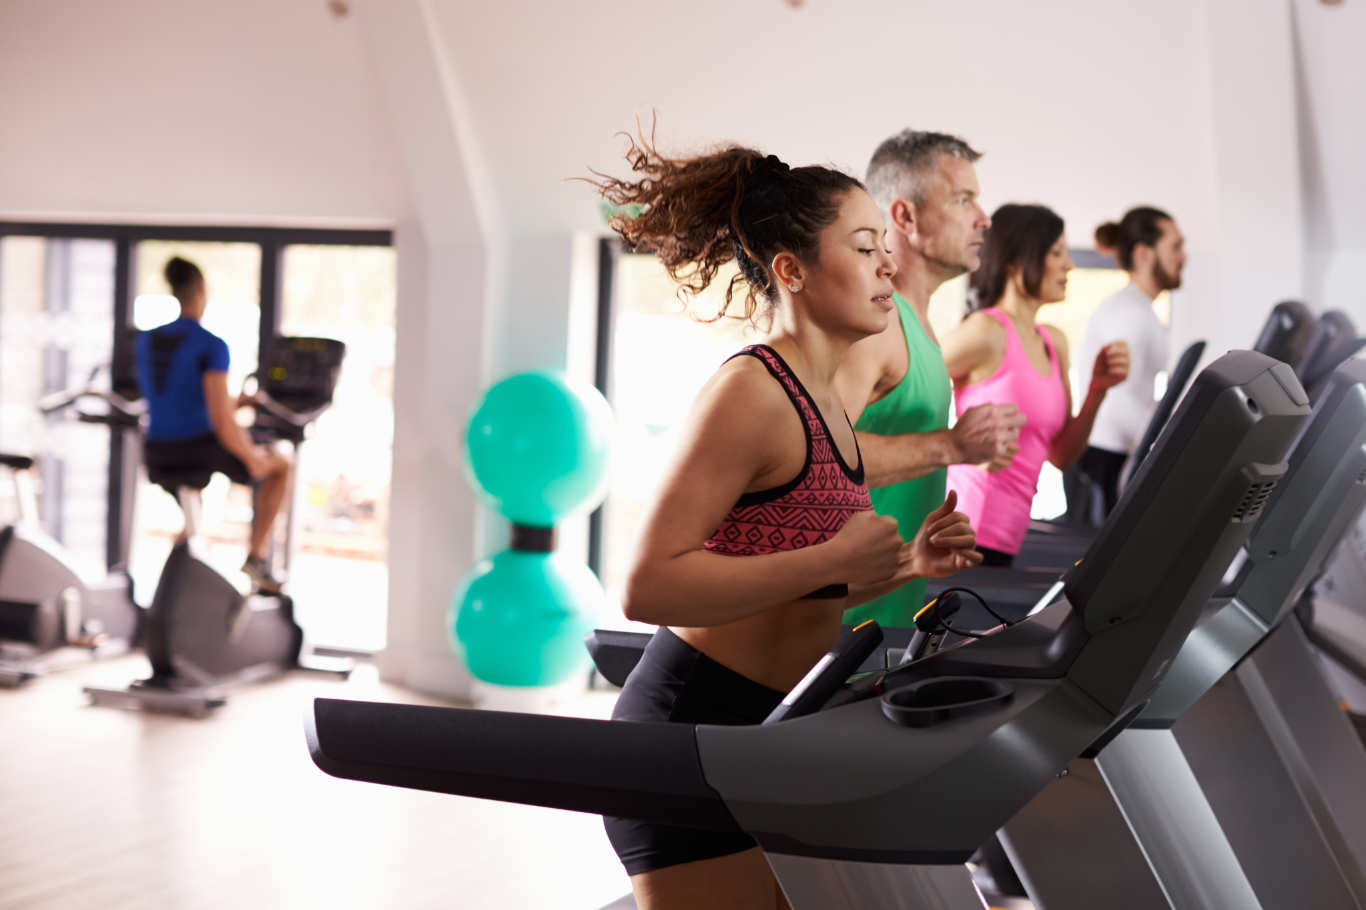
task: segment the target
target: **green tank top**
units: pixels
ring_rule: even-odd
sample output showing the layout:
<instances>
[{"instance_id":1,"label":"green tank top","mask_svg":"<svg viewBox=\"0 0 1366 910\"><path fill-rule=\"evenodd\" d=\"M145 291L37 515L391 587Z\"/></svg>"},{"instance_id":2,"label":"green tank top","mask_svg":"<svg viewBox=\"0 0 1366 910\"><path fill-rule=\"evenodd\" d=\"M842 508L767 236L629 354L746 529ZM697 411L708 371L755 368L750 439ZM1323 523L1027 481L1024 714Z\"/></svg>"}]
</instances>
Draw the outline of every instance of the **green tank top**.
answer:
<instances>
[{"instance_id":1,"label":"green tank top","mask_svg":"<svg viewBox=\"0 0 1366 910\"><path fill-rule=\"evenodd\" d=\"M940 431L947 428L952 392L941 350L928 336L911 305L897 293L894 297L900 317L908 354L907 371L900 383L884 397L866 408L856 426L857 431L881 435L894 435ZM946 493L946 470L938 469L926 475L891 486L872 489L870 493L875 512L896 518L902 538L911 540L929 513L942 504ZM914 616L924 604L926 580L915 580L880 598L852 608L844 613L844 622L853 625L871 618L888 627L911 627Z\"/></svg>"}]
</instances>

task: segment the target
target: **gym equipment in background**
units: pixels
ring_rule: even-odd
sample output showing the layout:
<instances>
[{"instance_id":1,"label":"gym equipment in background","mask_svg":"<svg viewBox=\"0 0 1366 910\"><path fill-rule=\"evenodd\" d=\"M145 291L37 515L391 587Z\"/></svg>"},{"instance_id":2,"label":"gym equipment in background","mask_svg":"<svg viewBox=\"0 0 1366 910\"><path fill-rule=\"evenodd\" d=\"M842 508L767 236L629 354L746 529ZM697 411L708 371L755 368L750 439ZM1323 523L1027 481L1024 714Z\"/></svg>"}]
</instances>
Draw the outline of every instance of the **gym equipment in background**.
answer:
<instances>
[{"instance_id":1,"label":"gym equipment in background","mask_svg":"<svg viewBox=\"0 0 1366 910\"><path fill-rule=\"evenodd\" d=\"M1141 713L1093 763L1078 761L1004 827L1001 840L1039 910L1076 910L1099 905L1122 910L1159 906L1164 894L1174 907L1242 907L1248 885L1263 907L1333 908L1366 905L1366 808L1358 794L1366 753L1325 682L1291 613L1366 503L1366 361L1343 364L1327 383L1275 489L1258 490L1247 502L1243 521L1256 523L1233 566Z\"/></svg>"},{"instance_id":2,"label":"gym equipment in background","mask_svg":"<svg viewBox=\"0 0 1366 910\"><path fill-rule=\"evenodd\" d=\"M0 465L11 471L19 520L0 530L0 686L15 686L41 674L80 664L93 658L117 656L128 651L138 636L141 612L134 601L131 580L127 572L128 527L121 528L108 548L107 576L97 579L84 578L71 555L39 526L37 506L30 475L38 461L32 456L14 453L0 454ZM73 410L80 422L107 426L115 446L126 438L136 438L141 414L140 405L113 392L96 389L95 382L103 368L95 369L80 389L55 393L39 401L39 410L48 417Z\"/></svg>"},{"instance_id":3,"label":"gym equipment in background","mask_svg":"<svg viewBox=\"0 0 1366 910\"><path fill-rule=\"evenodd\" d=\"M597 389L576 387L554 372L529 372L512 375L489 388L472 414L466 430L467 470L482 499L511 522L511 548L477 564L454 594L448 618L453 646L476 678L496 685L526 687L554 684L565 679L587 664L581 641L600 613L606 598L599 580L586 565L554 551L554 525L577 510L596 506L606 493L612 425L611 409Z\"/></svg>"},{"instance_id":4,"label":"gym equipment in background","mask_svg":"<svg viewBox=\"0 0 1366 910\"><path fill-rule=\"evenodd\" d=\"M1094 532L1086 528L1050 522L1033 522L1012 568L976 567L949 579L932 580L927 588L927 597L950 585L968 587L979 593L1007 616L1020 616L1034 607L1057 577L1046 574L1062 572L1083 554ZM1288 364L1300 378L1309 363L1308 355L1319 330L1318 320L1306 305L1295 300L1275 304L1258 334L1253 350ZM1121 499L1127 489L1128 479L1138 470L1155 439L1163 432L1204 351L1204 342L1195 342L1182 353L1172 371L1163 397L1156 407L1143 436L1125 467ZM1315 355L1319 364L1326 363L1327 346L1320 341Z\"/></svg>"},{"instance_id":5,"label":"gym equipment in background","mask_svg":"<svg viewBox=\"0 0 1366 910\"><path fill-rule=\"evenodd\" d=\"M1316 319L1311 310L1303 302L1286 299L1273 307L1256 340L1253 349L1281 361L1298 371L1315 331Z\"/></svg>"},{"instance_id":6,"label":"gym equipment in background","mask_svg":"<svg viewBox=\"0 0 1366 910\"><path fill-rule=\"evenodd\" d=\"M284 594L249 593L206 561L200 533L199 492L210 482L210 470L150 470L148 479L174 495L185 514L187 539L174 545L162 570L153 599L145 614L143 644L152 667L152 675L123 689L84 688L92 703L203 716L226 701L226 688L277 676L295 668L349 675L351 660L316 656L305 647L303 631L294 619L293 599ZM293 447L296 474L306 428L330 406L345 351L341 341L309 337L275 337L265 349L257 372L256 420L250 431L257 442L286 441ZM294 498L285 512L283 553L286 572L293 542Z\"/></svg>"}]
</instances>

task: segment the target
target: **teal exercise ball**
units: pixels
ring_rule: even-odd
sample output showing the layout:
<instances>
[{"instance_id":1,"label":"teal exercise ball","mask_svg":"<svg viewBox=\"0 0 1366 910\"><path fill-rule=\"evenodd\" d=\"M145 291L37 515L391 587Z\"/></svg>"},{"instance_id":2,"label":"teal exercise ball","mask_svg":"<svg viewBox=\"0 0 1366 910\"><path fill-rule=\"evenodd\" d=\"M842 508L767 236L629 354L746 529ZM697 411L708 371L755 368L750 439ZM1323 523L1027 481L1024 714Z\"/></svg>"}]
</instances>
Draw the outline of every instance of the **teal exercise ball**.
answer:
<instances>
[{"instance_id":1,"label":"teal exercise ball","mask_svg":"<svg viewBox=\"0 0 1366 910\"><path fill-rule=\"evenodd\" d=\"M498 685L523 687L549 685L563 681L575 672L586 669L587 653L582 640L593 628L606 597L597 576L584 564L556 553L507 550L475 566L453 598L449 617L453 644L475 678Z\"/></svg>"},{"instance_id":2,"label":"teal exercise ball","mask_svg":"<svg viewBox=\"0 0 1366 910\"><path fill-rule=\"evenodd\" d=\"M608 403L594 387L572 385L555 372L529 372L512 375L489 388L475 408L466 429L466 465L473 483L488 504L512 522L537 527L550 527L578 508L596 506L605 496L613 421Z\"/></svg>"}]
</instances>

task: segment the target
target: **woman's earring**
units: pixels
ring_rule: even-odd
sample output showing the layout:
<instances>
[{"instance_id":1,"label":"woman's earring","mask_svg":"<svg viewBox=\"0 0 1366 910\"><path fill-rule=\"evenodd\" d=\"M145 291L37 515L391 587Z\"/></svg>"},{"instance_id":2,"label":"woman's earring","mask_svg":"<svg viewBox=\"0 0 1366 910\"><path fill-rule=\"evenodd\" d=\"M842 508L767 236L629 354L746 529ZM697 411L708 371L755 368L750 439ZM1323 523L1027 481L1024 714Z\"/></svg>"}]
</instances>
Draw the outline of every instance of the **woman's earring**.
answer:
<instances>
[{"instance_id":1,"label":"woman's earring","mask_svg":"<svg viewBox=\"0 0 1366 910\"><path fill-rule=\"evenodd\" d=\"M790 290L795 293L800 291L801 288L799 284L794 283L794 284L789 285Z\"/></svg>"}]
</instances>

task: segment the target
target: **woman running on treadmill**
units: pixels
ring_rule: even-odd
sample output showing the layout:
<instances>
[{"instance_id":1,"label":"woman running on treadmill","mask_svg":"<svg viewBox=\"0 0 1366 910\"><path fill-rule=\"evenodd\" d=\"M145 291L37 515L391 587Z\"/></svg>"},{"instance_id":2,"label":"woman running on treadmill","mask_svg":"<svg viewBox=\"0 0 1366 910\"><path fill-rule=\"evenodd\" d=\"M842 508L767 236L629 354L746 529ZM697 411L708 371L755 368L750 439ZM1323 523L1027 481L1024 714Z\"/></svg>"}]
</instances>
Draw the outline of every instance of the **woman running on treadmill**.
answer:
<instances>
[{"instance_id":1,"label":"woman running on treadmill","mask_svg":"<svg viewBox=\"0 0 1366 910\"><path fill-rule=\"evenodd\" d=\"M973 524L986 565L1011 566L1028 530L1031 505L1045 459L1064 471L1078 460L1086 446L1096 414L1109 389L1125 380L1130 365L1127 343L1119 339L1101 347L1092 364L1087 394L1077 415L1072 415L1067 340L1059 329L1036 322L1039 308L1065 299L1068 272L1072 269L1062 218L1042 205L1006 204L994 212L980 255L980 265L971 277L972 300L965 320L941 339L945 364L953 381L956 413L987 402L1016 404L1027 420L1019 435L1019 451L1007 469L994 474L974 465L952 465L947 480Z\"/></svg>"},{"instance_id":2,"label":"woman running on treadmill","mask_svg":"<svg viewBox=\"0 0 1366 910\"><path fill-rule=\"evenodd\" d=\"M660 625L617 700L614 718L716 724L748 724L760 722L837 639L843 610L918 577L947 575L980 561L971 528L950 495L909 544L900 538L895 521L872 512L855 437L831 380L849 345L884 328L892 307L894 263L885 249L881 212L856 179L820 166L791 168L774 156L735 146L687 159L663 158L642 135L626 153L635 179L598 178L594 183L607 201L640 214L617 216L611 225L629 247L653 250L672 276L693 294L705 289L729 260L737 259L741 276L732 280L721 315L740 315L768 329L764 343L746 347L724 363L700 391L686 424L680 448L643 523L622 604L627 618ZM637 904L645 910L722 905L765 910L787 906L761 851L745 832L703 832L607 817L606 830L630 877Z\"/></svg>"},{"instance_id":3,"label":"woman running on treadmill","mask_svg":"<svg viewBox=\"0 0 1366 910\"><path fill-rule=\"evenodd\" d=\"M234 417L236 409L252 402L247 396L231 397L226 383L230 355L225 342L199 324L207 304L206 282L199 267L177 256L165 265L164 275L182 309L178 320L140 334L135 348L139 388L148 405L149 422L144 445L145 464L152 469L204 469L223 474L235 483L258 486L248 554L242 569L262 591L279 591L281 583L271 576L265 557L272 524L284 501L293 467L289 458L267 447L254 444Z\"/></svg>"}]
</instances>

